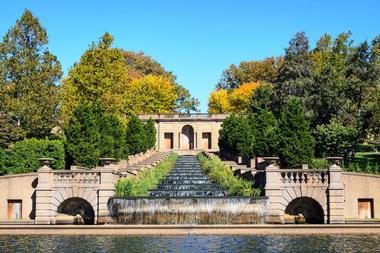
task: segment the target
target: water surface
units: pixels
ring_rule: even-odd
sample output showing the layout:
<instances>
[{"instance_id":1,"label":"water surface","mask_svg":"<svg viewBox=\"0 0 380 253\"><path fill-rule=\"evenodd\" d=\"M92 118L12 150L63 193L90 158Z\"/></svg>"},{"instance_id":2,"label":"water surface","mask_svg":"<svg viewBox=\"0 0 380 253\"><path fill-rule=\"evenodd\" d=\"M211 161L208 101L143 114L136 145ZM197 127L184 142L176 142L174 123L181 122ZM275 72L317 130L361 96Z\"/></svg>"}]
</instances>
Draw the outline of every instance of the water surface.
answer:
<instances>
[{"instance_id":1,"label":"water surface","mask_svg":"<svg viewBox=\"0 0 380 253\"><path fill-rule=\"evenodd\" d=\"M105 236L97 235L95 236L0 236L0 252L81 252L147 252L151 253L156 252L293 252L380 252L380 235L348 235L300 236Z\"/></svg>"}]
</instances>

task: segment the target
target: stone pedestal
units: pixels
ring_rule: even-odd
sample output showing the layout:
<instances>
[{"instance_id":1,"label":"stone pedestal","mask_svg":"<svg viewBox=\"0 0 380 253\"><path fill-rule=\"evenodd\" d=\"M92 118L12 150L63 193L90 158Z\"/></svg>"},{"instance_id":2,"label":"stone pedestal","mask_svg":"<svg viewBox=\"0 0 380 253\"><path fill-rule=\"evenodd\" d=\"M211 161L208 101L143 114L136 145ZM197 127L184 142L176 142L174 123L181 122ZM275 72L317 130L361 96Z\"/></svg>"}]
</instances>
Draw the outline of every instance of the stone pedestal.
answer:
<instances>
[{"instance_id":1,"label":"stone pedestal","mask_svg":"<svg viewBox=\"0 0 380 253\"><path fill-rule=\"evenodd\" d=\"M274 161L268 166L266 167L265 172L266 177L265 194L268 199L268 203L266 219L266 223L283 223L281 208L282 204L281 205L282 195L280 180L281 178L280 170L278 166Z\"/></svg>"},{"instance_id":2,"label":"stone pedestal","mask_svg":"<svg viewBox=\"0 0 380 253\"><path fill-rule=\"evenodd\" d=\"M329 223L334 224L341 223L345 223L344 212L344 186L342 182L342 171L341 167L334 163L329 169L329 180L328 194L329 198L328 202L329 210Z\"/></svg>"},{"instance_id":3,"label":"stone pedestal","mask_svg":"<svg viewBox=\"0 0 380 253\"><path fill-rule=\"evenodd\" d=\"M51 201L52 195L50 177L51 168L47 165L45 165L38 170L38 185L36 189L36 211L35 224L52 224L52 214Z\"/></svg>"},{"instance_id":4,"label":"stone pedestal","mask_svg":"<svg viewBox=\"0 0 380 253\"><path fill-rule=\"evenodd\" d=\"M112 221L108 208L108 200L115 195L115 187L114 185L116 181L116 176L117 175L113 174L113 170L112 166L108 167L107 167L100 169L100 184L98 190L98 205L97 222L98 224L107 223Z\"/></svg>"}]
</instances>

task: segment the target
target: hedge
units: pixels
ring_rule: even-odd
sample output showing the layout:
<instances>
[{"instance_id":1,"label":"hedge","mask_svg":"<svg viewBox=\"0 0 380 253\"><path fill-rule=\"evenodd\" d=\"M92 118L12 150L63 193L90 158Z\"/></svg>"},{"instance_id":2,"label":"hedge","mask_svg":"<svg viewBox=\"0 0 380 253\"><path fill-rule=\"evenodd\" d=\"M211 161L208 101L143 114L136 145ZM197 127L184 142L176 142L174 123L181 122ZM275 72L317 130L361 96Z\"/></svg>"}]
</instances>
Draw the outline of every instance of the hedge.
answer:
<instances>
[{"instance_id":1,"label":"hedge","mask_svg":"<svg viewBox=\"0 0 380 253\"><path fill-rule=\"evenodd\" d=\"M211 179L219 184L228 190L229 195L236 196L260 196L261 190L253 187L253 182L234 176L232 170L228 166L224 165L221 161L217 156L213 156L208 158L202 153L198 153L197 157L201 164L202 169Z\"/></svg>"},{"instance_id":2,"label":"hedge","mask_svg":"<svg viewBox=\"0 0 380 253\"><path fill-rule=\"evenodd\" d=\"M0 150L0 172L2 175L7 174L15 174L35 172L41 167L41 163L36 159L43 157L49 157L56 159L50 164L51 168L56 169L65 169L65 152L64 145L62 141L54 140L39 140L34 138L32 139L27 139L16 143L12 145L7 149Z\"/></svg>"},{"instance_id":3,"label":"hedge","mask_svg":"<svg viewBox=\"0 0 380 253\"><path fill-rule=\"evenodd\" d=\"M176 153L172 152L169 156L159 163L155 168L151 169L144 169L138 177L128 179L124 178L120 178L115 185L116 193L115 195L118 197L128 197L143 196L147 196L149 190L154 188L167 174L174 166L178 156Z\"/></svg>"}]
</instances>

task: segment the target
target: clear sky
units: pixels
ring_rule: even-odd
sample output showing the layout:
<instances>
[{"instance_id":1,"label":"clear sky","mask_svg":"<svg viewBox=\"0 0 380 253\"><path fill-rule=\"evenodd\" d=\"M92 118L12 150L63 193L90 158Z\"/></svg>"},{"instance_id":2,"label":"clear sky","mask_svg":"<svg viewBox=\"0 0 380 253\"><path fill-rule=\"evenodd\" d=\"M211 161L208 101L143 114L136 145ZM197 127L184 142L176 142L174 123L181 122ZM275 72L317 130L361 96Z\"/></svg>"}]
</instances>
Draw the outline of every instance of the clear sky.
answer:
<instances>
[{"instance_id":1,"label":"clear sky","mask_svg":"<svg viewBox=\"0 0 380 253\"><path fill-rule=\"evenodd\" d=\"M201 111L206 112L209 93L213 90L223 71L231 64L237 64L245 60L258 60L271 56L281 55L293 35L299 31L305 31L313 45L318 38L326 32L334 36L341 32L352 30L354 41L370 40L380 33L380 0L368 0L312 0L263 0L259 1L249 0L166 0L104 1L90 0L60 1L38 0L33 1L17 0L2 0L0 6L0 36L2 37L21 15L24 9L30 9L48 31L50 51L56 55L62 64L65 73L80 57L92 41L96 41L106 30L115 37L115 46L127 50L142 51L151 56L176 75L178 82L190 90L191 94L201 100Z\"/></svg>"}]
</instances>

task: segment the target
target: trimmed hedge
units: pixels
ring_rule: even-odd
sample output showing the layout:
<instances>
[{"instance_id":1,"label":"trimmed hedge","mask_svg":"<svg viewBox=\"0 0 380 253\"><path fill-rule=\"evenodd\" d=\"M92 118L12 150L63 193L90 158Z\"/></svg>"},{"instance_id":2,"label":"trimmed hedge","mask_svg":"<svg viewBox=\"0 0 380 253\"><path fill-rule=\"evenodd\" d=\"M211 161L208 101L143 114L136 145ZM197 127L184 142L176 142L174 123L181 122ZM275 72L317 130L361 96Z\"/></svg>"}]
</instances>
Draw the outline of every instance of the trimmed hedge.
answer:
<instances>
[{"instance_id":1,"label":"trimmed hedge","mask_svg":"<svg viewBox=\"0 0 380 253\"><path fill-rule=\"evenodd\" d=\"M253 187L253 182L248 181L238 177L234 176L232 170L227 166L222 163L220 159L216 156L210 157L212 158L208 158L202 153L198 153L197 157L201 164L202 169L211 179L219 184L223 187L227 189L229 194L233 196L260 196L261 190Z\"/></svg>"},{"instance_id":2,"label":"trimmed hedge","mask_svg":"<svg viewBox=\"0 0 380 253\"><path fill-rule=\"evenodd\" d=\"M151 169L144 169L138 177L128 179L124 178L120 178L115 185L116 193L115 195L118 197L128 197L143 196L147 196L149 190L154 188L167 174L174 166L178 156L176 153L172 152L169 156L159 163L155 168Z\"/></svg>"},{"instance_id":3,"label":"trimmed hedge","mask_svg":"<svg viewBox=\"0 0 380 253\"><path fill-rule=\"evenodd\" d=\"M14 174L27 173L34 172L41 167L41 163L36 158L47 157L53 158L56 160L51 163L51 168L56 169L65 169L65 152L64 145L62 141L54 140L39 140L34 138L24 140L11 145L9 149L5 149L0 150L0 172L2 175L9 174Z\"/></svg>"}]
</instances>

